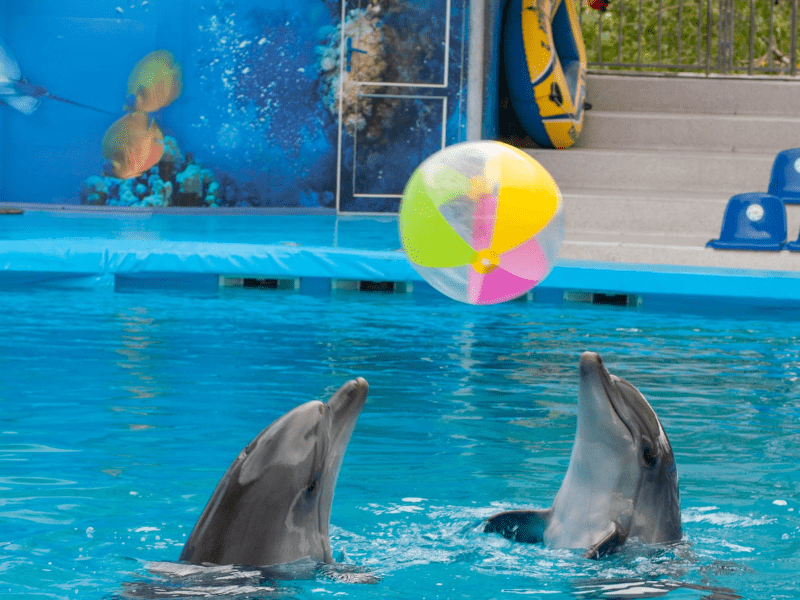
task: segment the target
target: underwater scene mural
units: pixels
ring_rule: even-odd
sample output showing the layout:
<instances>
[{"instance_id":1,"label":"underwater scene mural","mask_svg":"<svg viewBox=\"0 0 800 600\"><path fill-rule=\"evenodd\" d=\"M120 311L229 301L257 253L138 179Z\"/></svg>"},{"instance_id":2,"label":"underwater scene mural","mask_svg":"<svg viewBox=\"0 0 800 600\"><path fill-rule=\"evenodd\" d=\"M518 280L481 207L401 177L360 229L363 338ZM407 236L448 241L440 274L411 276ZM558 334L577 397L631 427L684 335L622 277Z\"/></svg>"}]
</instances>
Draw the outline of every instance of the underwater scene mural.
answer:
<instances>
[{"instance_id":1,"label":"underwater scene mural","mask_svg":"<svg viewBox=\"0 0 800 600\"><path fill-rule=\"evenodd\" d=\"M96 0L70 2L9 0L0 7L0 202L135 207L324 207L349 212L397 211L404 184L418 164L443 146L466 139L466 66L467 0L258 0L127 0L121 3Z\"/></svg>"}]
</instances>

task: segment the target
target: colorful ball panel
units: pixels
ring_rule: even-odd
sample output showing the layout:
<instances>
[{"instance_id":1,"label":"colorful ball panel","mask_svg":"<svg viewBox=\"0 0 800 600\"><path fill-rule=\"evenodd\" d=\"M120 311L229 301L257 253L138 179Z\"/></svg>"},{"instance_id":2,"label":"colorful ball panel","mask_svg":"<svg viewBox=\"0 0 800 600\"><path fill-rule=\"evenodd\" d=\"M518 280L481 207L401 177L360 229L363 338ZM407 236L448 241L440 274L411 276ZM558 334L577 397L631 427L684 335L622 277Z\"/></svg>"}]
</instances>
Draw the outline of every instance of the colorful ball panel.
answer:
<instances>
[{"instance_id":1,"label":"colorful ball panel","mask_svg":"<svg viewBox=\"0 0 800 600\"><path fill-rule=\"evenodd\" d=\"M546 277L556 259L564 234L563 204L559 189L550 174L533 158L512 146L491 140L458 144L445 148L427 159L415 170L407 184L401 204L399 218L400 237L409 260L421 276L436 289L454 299L473 304L490 304L512 299L526 293Z\"/></svg>"}]
</instances>

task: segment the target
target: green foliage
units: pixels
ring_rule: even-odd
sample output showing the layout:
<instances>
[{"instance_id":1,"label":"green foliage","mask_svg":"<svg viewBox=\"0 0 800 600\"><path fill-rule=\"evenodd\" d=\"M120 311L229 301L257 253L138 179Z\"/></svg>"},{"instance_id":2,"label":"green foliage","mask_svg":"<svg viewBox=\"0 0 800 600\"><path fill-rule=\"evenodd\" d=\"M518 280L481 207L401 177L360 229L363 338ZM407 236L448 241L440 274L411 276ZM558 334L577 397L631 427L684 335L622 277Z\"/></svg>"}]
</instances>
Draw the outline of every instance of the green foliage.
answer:
<instances>
[{"instance_id":1,"label":"green foliage","mask_svg":"<svg viewBox=\"0 0 800 600\"><path fill-rule=\"evenodd\" d=\"M790 63L792 23L792 0L687 0L612 0L606 13L587 8L585 2L581 3L582 29L590 66L596 68L608 63L617 63L624 66L607 67L616 68L657 71L671 70L702 71L729 73L748 73L752 59L752 71L758 73L789 73Z\"/></svg>"}]
</instances>

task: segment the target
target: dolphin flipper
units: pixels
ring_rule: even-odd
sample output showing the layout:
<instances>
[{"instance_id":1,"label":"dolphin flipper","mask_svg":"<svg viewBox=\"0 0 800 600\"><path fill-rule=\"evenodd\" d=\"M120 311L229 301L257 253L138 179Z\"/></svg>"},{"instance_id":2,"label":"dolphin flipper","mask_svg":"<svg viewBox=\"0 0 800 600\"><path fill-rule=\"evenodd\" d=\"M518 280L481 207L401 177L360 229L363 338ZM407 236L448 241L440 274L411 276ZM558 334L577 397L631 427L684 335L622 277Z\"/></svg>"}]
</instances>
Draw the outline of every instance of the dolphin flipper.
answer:
<instances>
[{"instance_id":1,"label":"dolphin flipper","mask_svg":"<svg viewBox=\"0 0 800 600\"><path fill-rule=\"evenodd\" d=\"M624 529L618 524L614 522L612 531L605 537L595 544L589 547L584 555L584 558L594 559L598 559L616 552L624 543L628 536L628 531Z\"/></svg>"},{"instance_id":2,"label":"dolphin flipper","mask_svg":"<svg viewBox=\"0 0 800 600\"><path fill-rule=\"evenodd\" d=\"M542 543L545 530L549 523L552 513L552 509L545 510L523 510L502 512L490 517L484 529L484 533L499 533L505 537L512 540L525 543Z\"/></svg>"}]
</instances>

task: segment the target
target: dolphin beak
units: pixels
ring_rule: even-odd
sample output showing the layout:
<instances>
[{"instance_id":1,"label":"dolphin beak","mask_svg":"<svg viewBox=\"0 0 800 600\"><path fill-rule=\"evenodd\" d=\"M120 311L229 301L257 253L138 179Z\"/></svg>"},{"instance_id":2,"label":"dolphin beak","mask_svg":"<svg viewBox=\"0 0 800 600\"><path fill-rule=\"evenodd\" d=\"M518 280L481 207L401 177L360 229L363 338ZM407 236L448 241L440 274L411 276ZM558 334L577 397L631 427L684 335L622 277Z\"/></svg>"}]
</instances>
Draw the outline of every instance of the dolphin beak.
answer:
<instances>
[{"instance_id":1,"label":"dolphin beak","mask_svg":"<svg viewBox=\"0 0 800 600\"><path fill-rule=\"evenodd\" d=\"M632 437L633 433L626 421L625 417L627 413L617 385L620 379L611 375L605 366L603 361L599 354L587 351L582 354L580 360L579 427L582 420L585 426L593 429L604 428L609 428L604 435L609 435L610 431L615 430L619 431L626 430Z\"/></svg>"},{"instance_id":2,"label":"dolphin beak","mask_svg":"<svg viewBox=\"0 0 800 600\"><path fill-rule=\"evenodd\" d=\"M329 424L328 454L324 480L326 481L320 500L319 526L327 538L332 503L337 480L345 452L359 416L366 402L369 387L367 381L361 377L347 382L324 404ZM333 562L329 542L324 550L325 562Z\"/></svg>"},{"instance_id":3,"label":"dolphin beak","mask_svg":"<svg viewBox=\"0 0 800 600\"><path fill-rule=\"evenodd\" d=\"M369 386L365 378L358 378L347 382L328 400L327 405L331 415L331 420L335 431L340 432L339 435L348 439L366 402Z\"/></svg>"},{"instance_id":4,"label":"dolphin beak","mask_svg":"<svg viewBox=\"0 0 800 600\"><path fill-rule=\"evenodd\" d=\"M614 387L611 375L606 368L602 359L599 354L587 351L582 354L580 360L580 386L582 390L592 387L602 386L602 387L610 401L614 394L613 389Z\"/></svg>"},{"instance_id":5,"label":"dolphin beak","mask_svg":"<svg viewBox=\"0 0 800 600\"><path fill-rule=\"evenodd\" d=\"M603 373L606 379L610 379L608 372L604 365L603 360L598 353L587 351L581 355L580 362L580 375L582 379L596 373L598 374Z\"/></svg>"}]
</instances>

